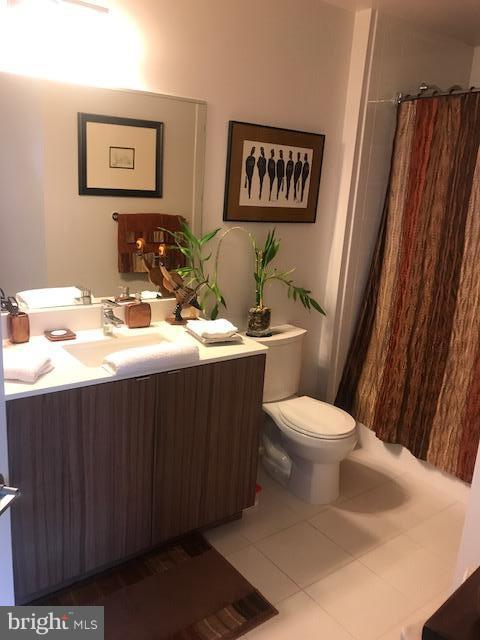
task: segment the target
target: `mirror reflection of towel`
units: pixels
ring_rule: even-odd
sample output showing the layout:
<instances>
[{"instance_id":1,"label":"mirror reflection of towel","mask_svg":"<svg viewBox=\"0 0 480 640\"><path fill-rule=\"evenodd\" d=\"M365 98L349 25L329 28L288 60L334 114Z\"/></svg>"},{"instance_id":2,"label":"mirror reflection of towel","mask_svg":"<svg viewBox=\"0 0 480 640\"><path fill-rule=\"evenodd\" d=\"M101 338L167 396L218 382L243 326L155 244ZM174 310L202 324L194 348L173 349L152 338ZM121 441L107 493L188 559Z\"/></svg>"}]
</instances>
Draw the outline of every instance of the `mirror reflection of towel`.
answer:
<instances>
[{"instance_id":1,"label":"mirror reflection of towel","mask_svg":"<svg viewBox=\"0 0 480 640\"><path fill-rule=\"evenodd\" d=\"M80 289L73 286L67 287L58 287L37 289L21 291L16 294L17 301L28 307L29 310L44 308L63 306L70 306L76 304L75 299L81 297L82 293Z\"/></svg>"}]
</instances>

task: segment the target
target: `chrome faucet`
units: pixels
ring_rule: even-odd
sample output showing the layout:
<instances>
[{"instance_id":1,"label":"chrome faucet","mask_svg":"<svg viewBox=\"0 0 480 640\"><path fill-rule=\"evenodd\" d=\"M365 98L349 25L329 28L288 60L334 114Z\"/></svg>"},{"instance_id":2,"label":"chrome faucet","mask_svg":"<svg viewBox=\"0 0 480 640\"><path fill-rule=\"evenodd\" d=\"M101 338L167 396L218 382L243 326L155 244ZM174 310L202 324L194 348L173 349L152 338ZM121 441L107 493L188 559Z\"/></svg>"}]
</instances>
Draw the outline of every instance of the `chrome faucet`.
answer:
<instances>
[{"instance_id":1,"label":"chrome faucet","mask_svg":"<svg viewBox=\"0 0 480 640\"><path fill-rule=\"evenodd\" d=\"M109 336L113 335L114 326L115 327L125 323L121 319L114 315L112 307L117 305L111 302L107 301L102 301L102 306L101 310L102 316L102 323L103 331L104 335Z\"/></svg>"}]
</instances>

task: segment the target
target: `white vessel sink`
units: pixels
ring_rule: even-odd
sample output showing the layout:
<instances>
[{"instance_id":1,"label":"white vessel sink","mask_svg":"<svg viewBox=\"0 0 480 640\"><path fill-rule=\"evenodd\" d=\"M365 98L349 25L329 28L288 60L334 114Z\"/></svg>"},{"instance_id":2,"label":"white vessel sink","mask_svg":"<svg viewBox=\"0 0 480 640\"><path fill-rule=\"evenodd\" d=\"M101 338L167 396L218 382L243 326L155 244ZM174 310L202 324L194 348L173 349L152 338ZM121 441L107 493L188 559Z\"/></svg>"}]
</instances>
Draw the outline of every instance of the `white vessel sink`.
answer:
<instances>
[{"instance_id":1,"label":"white vessel sink","mask_svg":"<svg viewBox=\"0 0 480 640\"><path fill-rule=\"evenodd\" d=\"M89 367L100 367L105 357L114 352L126 349L156 345L162 343L171 342L158 332L152 332L134 336L127 336L119 334L101 339L67 345L63 346L63 349L78 360L83 365Z\"/></svg>"}]
</instances>

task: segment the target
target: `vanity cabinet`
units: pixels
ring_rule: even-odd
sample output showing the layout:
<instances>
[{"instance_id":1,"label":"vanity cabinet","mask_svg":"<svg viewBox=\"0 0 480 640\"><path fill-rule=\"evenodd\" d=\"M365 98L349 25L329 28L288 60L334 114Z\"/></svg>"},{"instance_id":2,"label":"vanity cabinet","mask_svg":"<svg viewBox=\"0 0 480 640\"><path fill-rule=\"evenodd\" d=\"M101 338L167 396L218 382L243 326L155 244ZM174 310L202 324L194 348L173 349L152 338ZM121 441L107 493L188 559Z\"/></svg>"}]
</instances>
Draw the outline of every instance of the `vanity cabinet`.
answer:
<instances>
[{"instance_id":1,"label":"vanity cabinet","mask_svg":"<svg viewBox=\"0 0 480 640\"><path fill-rule=\"evenodd\" d=\"M7 401L10 482L23 491L11 513L16 601L21 604L144 551L168 539L236 515L254 502L265 356L263 354L131 379Z\"/></svg>"},{"instance_id":2,"label":"vanity cabinet","mask_svg":"<svg viewBox=\"0 0 480 640\"><path fill-rule=\"evenodd\" d=\"M151 454L154 435L155 380L141 378L91 386L16 400L7 402L7 418L10 477L21 489L21 495L11 513L16 601L20 603L103 566L148 548L150 544L153 459Z\"/></svg>"}]
</instances>

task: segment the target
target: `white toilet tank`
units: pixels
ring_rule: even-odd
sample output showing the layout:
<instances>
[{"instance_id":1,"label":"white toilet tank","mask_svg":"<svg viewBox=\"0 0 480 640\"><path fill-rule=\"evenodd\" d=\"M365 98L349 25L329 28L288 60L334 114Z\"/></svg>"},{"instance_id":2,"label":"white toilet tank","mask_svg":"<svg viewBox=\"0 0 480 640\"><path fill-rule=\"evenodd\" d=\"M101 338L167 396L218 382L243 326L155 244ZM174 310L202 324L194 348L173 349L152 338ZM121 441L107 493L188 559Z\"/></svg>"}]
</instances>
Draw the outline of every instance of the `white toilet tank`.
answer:
<instances>
[{"instance_id":1,"label":"white toilet tank","mask_svg":"<svg viewBox=\"0 0 480 640\"><path fill-rule=\"evenodd\" d=\"M266 358L266 363L263 402L275 402L295 395L298 391L300 379L303 338L307 330L286 324L270 328L273 336L254 339L268 347Z\"/></svg>"}]
</instances>

